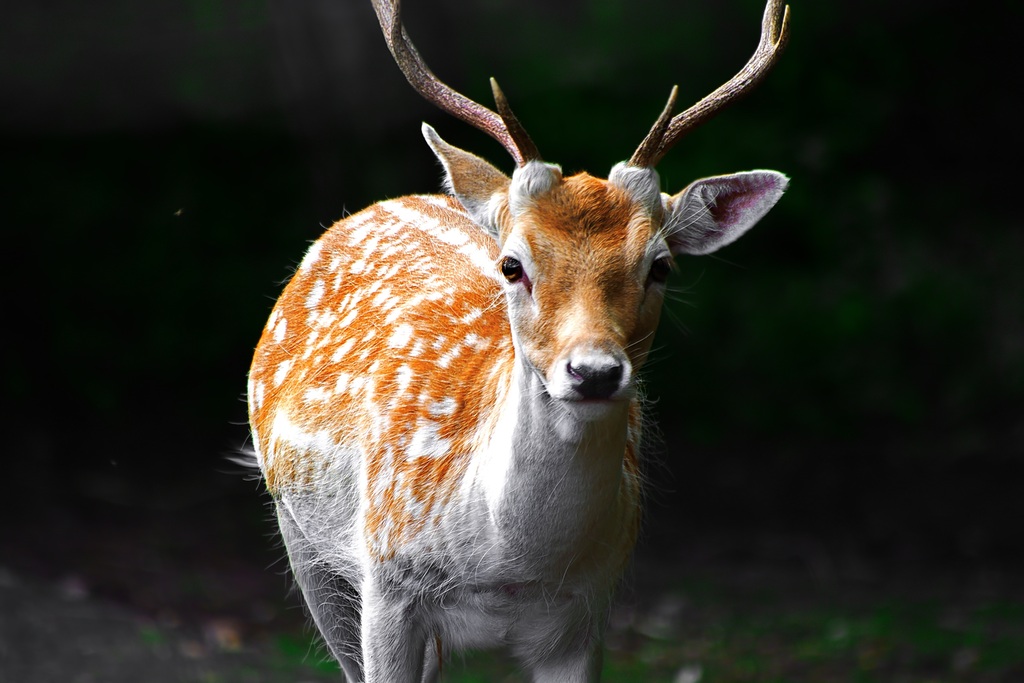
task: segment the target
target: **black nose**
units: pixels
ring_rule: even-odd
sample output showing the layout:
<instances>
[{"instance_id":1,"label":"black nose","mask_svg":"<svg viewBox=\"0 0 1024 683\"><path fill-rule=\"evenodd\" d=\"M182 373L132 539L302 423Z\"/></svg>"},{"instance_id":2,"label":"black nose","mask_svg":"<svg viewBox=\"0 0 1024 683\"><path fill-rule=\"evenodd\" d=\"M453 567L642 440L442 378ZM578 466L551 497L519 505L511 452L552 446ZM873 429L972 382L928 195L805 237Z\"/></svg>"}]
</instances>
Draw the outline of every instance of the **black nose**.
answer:
<instances>
[{"instance_id":1,"label":"black nose","mask_svg":"<svg viewBox=\"0 0 1024 683\"><path fill-rule=\"evenodd\" d=\"M567 364L566 369L572 380L574 389L580 394L583 399L606 399L613 395L619 388L623 375L624 370L622 362L609 356L601 358L590 358L574 361L570 360Z\"/></svg>"}]
</instances>

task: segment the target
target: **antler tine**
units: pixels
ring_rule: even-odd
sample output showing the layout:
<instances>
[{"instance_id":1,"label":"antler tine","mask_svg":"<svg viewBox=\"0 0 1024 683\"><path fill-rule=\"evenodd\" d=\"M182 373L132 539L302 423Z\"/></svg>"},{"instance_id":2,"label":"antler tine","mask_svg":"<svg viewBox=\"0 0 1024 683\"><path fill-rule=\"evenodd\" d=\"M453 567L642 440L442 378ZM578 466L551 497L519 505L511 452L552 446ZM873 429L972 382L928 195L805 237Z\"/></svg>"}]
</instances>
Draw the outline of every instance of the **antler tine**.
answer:
<instances>
[{"instance_id":1,"label":"antler tine","mask_svg":"<svg viewBox=\"0 0 1024 683\"><path fill-rule=\"evenodd\" d=\"M399 67L409 82L418 93L444 111L488 134L504 146L519 167L528 161L541 159L538 150L510 109L502 94L498 104L499 114L459 93L441 81L428 67L409 38L401 21L401 0L371 0L389 49ZM495 90L496 99L501 90Z\"/></svg>"},{"instance_id":2,"label":"antler tine","mask_svg":"<svg viewBox=\"0 0 1024 683\"><path fill-rule=\"evenodd\" d=\"M659 117L629 161L629 165L636 167L649 167L654 165L651 160L658 150L670 123L678 92L678 85L672 87L668 101Z\"/></svg>"},{"instance_id":3,"label":"antler tine","mask_svg":"<svg viewBox=\"0 0 1024 683\"><path fill-rule=\"evenodd\" d=\"M727 105L749 91L761 81L776 63L788 40L790 9L788 5L783 5L784 0L768 0L763 17L761 35L757 48L744 67L731 79L685 111L672 118L654 152L649 155L640 153L652 144L646 138L630 161L631 165L654 167L683 135L710 118ZM654 135L658 126L657 122L647 137Z\"/></svg>"},{"instance_id":4,"label":"antler tine","mask_svg":"<svg viewBox=\"0 0 1024 683\"><path fill-rule=\"evenodd\" d=\"M503 92L496 81L492 76L490 83L498 112L498 114L503 122L509 136L525 161L540 160L541 156L538 149L512 110Z\"/></svg>"}]
</instances>

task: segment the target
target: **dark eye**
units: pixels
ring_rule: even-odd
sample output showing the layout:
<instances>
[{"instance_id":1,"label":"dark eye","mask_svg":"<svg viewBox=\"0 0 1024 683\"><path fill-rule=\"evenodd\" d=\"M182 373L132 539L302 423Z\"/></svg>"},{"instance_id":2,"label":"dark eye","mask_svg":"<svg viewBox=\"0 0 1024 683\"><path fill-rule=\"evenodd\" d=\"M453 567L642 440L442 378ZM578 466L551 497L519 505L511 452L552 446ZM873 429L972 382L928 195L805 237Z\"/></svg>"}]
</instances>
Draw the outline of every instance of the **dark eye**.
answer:
<instances>
[{"instance_id":1,"label":"dark eye","mask_svg":"<svg viewBox=\"0 0 1024 683\"><path fill-rule=\"evenodd\" d=\"M502 274L508 282L515 283L523 278L523 267L520 261L512 257L507 256L500 259L499 267Z\"/></svg>"},{"instance_id":2,"label":"dark eye","mask_svg":"<svg viewBox=\"0 0 1024 683\"><path fill-rule=\"evenodd\" d=\"M672 269L672 259L666 256L656 259L651 266L648 277L648 283L654 282L659 284L667 281Z\"/></svg>"}]
</instances>

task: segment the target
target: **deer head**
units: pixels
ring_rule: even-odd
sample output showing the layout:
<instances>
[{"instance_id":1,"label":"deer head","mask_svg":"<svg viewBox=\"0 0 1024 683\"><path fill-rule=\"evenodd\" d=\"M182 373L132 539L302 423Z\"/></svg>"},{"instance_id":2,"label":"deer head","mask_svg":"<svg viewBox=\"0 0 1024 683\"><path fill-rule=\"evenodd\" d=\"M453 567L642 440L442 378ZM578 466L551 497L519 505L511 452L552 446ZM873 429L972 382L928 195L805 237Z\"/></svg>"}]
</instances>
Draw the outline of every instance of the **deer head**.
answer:
<instances>
[{"instance_id":1,"label":"deer head","mask_svg":"<svg viewBox=\"0 0 1024 683\"><path fill-rule=\"evenodd\" d=\"M678 254L708 254L732 242L754 225L778 201L789 181L779 172L763 170L699 179L675 195L662 194L655 165L681 137L758 83L776 61L787 39L789 13L780 0L769 0L763 17L761 39L753 56L735 77L687 110L672 116L678 88L673 88L666 107L629 161L615 165L606 180L583 173L564 178L558 165L545 163L495 81L491 80L497 113L472 101L443 84L426 66L401 25L399 1L374 0L375 10L392 55L414 88L437 106L496 138L511 155L517 166L510 178L483 159L445 143L430 126L423 124L424 137L444 167L447 187L477 224L497 241L501 251L494 272L503 284L516 352L537 374L546 392L581 416L600 416L608 405L633 398L635 372L646 358L660 313L666 281Z\"/></svg>"}]
</instances>

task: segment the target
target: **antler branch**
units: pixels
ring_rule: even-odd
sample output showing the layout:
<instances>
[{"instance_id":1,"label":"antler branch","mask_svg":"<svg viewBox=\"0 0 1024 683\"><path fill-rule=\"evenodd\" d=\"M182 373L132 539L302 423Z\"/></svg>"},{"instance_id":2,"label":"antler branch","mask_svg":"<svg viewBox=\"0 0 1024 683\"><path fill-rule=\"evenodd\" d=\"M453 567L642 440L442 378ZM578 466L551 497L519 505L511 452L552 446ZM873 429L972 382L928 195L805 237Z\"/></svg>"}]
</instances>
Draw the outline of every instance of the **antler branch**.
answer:
<instances>
[{"instance_id":1,"label":"antler branch","mask_svg":"<svg viewBox=\"0 0 1024 683\"><path fill-rule=\"evenodd\" d=\"M756 50L745 66L731 79L695 104L666 123L667 117L674 102L675 87L667 107L629 161L630 165L640 167L654 167L683 135L710 118L725 106L734 101L758 84L776 63L788 39L789 19L789 5L783 5L783 0L768 0L763 18L760 40Z\"/></svg>"},{"instance_id":2,"label":"antler branch","mask_svg":"<svg viewBox=\"0 0 1024 683\"><path fill-rule=\"evenodd\" d=\"M538 149L513 113L493 78L491 82L498 109L497 113L462 95L439 80L426 64L409 38L401 21L401 0L371 0L389 49L399 67L409 82L418 93L441 109L488 134L504 146L519 167L528 161L541 159Z\"/></svg>"}]
</instances>

